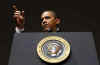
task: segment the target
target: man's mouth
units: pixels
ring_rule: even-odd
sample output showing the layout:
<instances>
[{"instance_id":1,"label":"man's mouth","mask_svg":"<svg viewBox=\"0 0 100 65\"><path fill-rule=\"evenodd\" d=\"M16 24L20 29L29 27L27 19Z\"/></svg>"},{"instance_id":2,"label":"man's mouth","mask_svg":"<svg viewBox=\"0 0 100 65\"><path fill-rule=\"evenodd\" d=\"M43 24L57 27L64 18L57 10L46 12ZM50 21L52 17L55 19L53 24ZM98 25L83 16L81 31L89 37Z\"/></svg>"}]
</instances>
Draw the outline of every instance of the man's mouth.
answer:
<instances>
[{"instance_id":1,"label":"man's mouth","mask_svg":"<svg viewBox=\"0 0 100 65\"><path fill-rule=\"evenodd\" d=\"M41 26L45 27L48 27L48 24L44 24Z\"/></svg>"}]
</instances>

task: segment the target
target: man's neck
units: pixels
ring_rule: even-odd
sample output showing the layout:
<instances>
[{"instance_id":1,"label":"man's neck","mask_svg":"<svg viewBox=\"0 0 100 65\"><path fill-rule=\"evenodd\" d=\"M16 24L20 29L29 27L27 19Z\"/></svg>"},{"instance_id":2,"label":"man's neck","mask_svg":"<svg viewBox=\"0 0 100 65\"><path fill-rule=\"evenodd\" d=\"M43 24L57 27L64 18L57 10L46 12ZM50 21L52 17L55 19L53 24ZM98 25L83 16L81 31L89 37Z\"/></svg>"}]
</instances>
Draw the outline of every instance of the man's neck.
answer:
<instances>
[{"instance_id":1,"label":"man's neck","mask_svg":"<svg viewBox=\"0 0 100 65\"><path fill-rule=\"evenodd\" d=\"M57 31L57 27L56 26L52 28L52 32L56 32Z\"/></svg>"},{"instance_id":2,"label":"man's neck","mask_svg":"<svg viewBox=\"0 0 100 65\"><path fill-rule=\"evenodd\" d=\"M45 32L58 32L60 30L59 27L56 26L52 28L46 28L42 31Z\"/></svg>"}]
</instances>

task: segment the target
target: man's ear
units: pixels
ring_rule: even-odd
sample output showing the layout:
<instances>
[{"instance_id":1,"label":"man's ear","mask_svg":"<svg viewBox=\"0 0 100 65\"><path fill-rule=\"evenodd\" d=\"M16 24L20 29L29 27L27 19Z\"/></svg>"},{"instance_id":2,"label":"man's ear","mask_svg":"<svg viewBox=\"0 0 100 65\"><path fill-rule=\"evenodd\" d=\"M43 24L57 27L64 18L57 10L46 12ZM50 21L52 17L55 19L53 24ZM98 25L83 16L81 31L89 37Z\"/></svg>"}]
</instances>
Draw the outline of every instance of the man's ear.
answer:
<instances>
[{"instance_id":1,"label":"man's ear","mask_svg":"<svg viewBox=\"0 0 100 65\"><path fill-rule=\"evenodd\" d=\"M56 18L56 24L60 24L61 20L58 18Z\"/></svg>"}]
</instances>

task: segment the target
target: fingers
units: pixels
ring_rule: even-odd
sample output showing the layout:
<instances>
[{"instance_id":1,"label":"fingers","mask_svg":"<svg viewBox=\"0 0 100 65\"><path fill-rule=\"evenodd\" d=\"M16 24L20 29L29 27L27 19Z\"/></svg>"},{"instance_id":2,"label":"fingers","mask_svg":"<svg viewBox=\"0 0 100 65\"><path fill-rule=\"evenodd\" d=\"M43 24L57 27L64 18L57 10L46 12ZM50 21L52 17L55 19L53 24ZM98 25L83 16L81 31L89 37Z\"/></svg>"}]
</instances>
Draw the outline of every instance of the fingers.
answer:
<instances>
[{"instance_id":1,"label":"fingers","mask_svg":"<svg viewBox=\"0 0 100 65\"><path fill-rule=\"evenodd\" d=\"M21 15L21 11L16 11L15 10L14 15Z\"/></svg>"},{"instance_id":2,"label":"fingers","mask_svg":"<svg viewBox=\"0 0 100 65\"><path fill-rule=\"evenodd\" d=\"M14 14L14 16L12 17L17 18L21 18L19 17L23 18L22 17L24 18L24 11L20 12L22 11L15 11Z\"/></svg>"}]
</instances>

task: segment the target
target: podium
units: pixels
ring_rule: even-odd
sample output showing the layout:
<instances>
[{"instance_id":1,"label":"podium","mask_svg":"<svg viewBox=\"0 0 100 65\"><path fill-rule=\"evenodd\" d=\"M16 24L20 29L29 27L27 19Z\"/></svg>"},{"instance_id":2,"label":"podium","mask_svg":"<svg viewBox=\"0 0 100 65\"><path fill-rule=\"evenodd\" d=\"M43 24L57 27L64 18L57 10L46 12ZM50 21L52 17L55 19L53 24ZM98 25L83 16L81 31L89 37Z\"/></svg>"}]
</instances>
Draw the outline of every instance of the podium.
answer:
<instances>
[{"instance_id":1,"label":"podium","mask_svg":"<svg viewBox=\"0 0 100 65\"><path fill-rule=\"evenodd\" d=\"M57 65L55 64L47 63L40 59L38 55L37 56L37 51L36 51L38 43L39 43L39 41L45 37L50 36L58 36L62 37L67 40L70 44L71 46L71 50L70 55L67 59L60 63L57 64L64 65L99 65L99 61L98 61L96 52L95 43L93 37L92 32L53 32L49 33L45 32L23 32L25 33L18 34L14 34L13 42L10 55L9 60L9 61L8 65Z\"/></svg>"}]
</instances>

